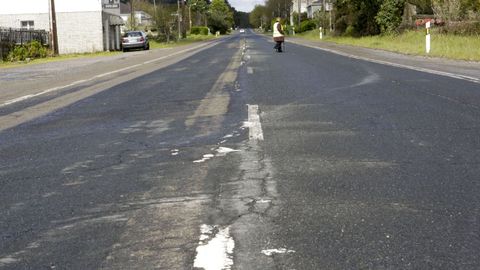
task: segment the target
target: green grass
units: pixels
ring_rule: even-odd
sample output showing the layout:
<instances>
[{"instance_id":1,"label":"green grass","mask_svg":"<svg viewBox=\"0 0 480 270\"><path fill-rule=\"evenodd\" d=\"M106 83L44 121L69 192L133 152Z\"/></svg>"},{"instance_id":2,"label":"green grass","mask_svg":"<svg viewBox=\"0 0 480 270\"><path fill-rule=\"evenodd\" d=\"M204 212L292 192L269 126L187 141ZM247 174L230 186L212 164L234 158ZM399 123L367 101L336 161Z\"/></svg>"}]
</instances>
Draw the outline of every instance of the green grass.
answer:
<instances>
[{"instance_id":1,"label":"green grass","mask_svg":"<svg viewBox=\"0 0 480 270\"><path fill-rule=\"evenodd\" d=\"M28 62L16 62L0 61L0 68L8 68L28 65L45 63L61 61L79 58L85 58L98 57L111 56L116 55L122 53L120 52L108 52L104 51L106 52L85 53L73 54L68 54L56 56L47 57L47 58L34 59Z\"/></svg>"},{"instance_id":2,"label":"green grass","mask_svg":"<svg viewBox=\"0 0 480 270\"><path fill-rule=\"evenodd\" d=\"M23 66L27 65L47 63L74 59L79 58L112 56L122 53L117 51L118 52L101 52L89 53L73 54L69 54L52 57L43 58L39 59L35 59L29 62L8 62L0 61L0 68L9 68ZM191 35L184 39L178 42L162 43L152 40L150 41L150 45L152 49L163 48L167 48L184 45L190 44L196 42L210 40L215 39L214 35L207 36L201 35Z\"/></svg>"},{"instance_id":3,"label":"green grass","mask_svg":"<svg viewBox=\"0 0 480 270\"><path fill-rule=\"evenodd\" d=\"M384 50L414 55L429 56L472 61L480 61L480 36L462 36L431 33L431 51L427 55L425 51L425 31L407 31L402 34L394 36L373 36L357 38L349 37L340 37L324 36L323 41L332 42L336 43ZM301 37L312 40L319 40L319 31L315 30L297 35Z\"/></svg>"}]
</instances>

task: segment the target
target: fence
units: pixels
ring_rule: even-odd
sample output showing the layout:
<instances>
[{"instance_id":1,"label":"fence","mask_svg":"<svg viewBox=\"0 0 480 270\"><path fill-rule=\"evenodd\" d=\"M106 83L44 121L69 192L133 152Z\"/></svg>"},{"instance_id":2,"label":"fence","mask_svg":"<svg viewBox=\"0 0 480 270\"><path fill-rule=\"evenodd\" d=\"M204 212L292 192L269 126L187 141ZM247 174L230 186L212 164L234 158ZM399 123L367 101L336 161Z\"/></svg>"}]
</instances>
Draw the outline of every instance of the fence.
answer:
<instances>
[{"instance_id":1,"label":"fence","mask_svg":"<svg viewBox=\"0 0 480 270\"><path fill-rule=\"evenodd\" d=\"M22 45L31 41L36 40L45 45L49 44L49 32L42 30L31 30L8 28L4 28L0 27L0 60L3 59L14 46L15 45Z\"/></svg>"}]
</instances>

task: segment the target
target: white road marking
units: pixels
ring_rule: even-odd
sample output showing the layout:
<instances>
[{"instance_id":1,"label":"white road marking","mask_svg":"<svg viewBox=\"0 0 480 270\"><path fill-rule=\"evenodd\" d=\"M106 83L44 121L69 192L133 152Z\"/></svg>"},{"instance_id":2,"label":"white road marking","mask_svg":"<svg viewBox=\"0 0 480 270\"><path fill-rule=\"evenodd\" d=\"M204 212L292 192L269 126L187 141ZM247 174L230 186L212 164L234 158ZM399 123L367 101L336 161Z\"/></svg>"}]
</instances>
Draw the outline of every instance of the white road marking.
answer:
<instances>
[{"instance_id":1,"label":"white road marking","mask_svg":"<svg viewBox=\"0 0 480 270\"><path fill-rule=\"evenodd\" d=\"M249 74L253 74L254 72L253 68L251 67L247 67L247 73Z\"/></svg>"},{"instance_id":2,"label":"white road marking","mask_svg":"<svg viewBox=\"0 0 480 270\"><path fill-rule=\"evenodd\" d=\"M202 159L193 161L193 163L201 163L206 161L214 157L214 155L212 154L205 154Z\"/></svg>"},{"instance_id":3,"label":"white road marking","mask_svg":"<svg viewBox=\"0 0 480 270\"><path fill-rule=\"evenodd\" d=\"M215 157L223 157L230 153L235 152L240 152L240 150L237 150L225 147L219 147L217 148L211 148L212 151L216 151L217 153L216 155L212 154L207 154L203 155L203 158L198 160L193 161L193 163L202 163L211 159ZM221 142L226 142L226 140L225 140ZM177 153L178 155L178 152L174 152Z\"/></svg>"},{"instance_id":4,"label":"white road marking","mask_svg":"<svg viewBox=\"0 0 480 270\"><path fill-rule=\"evenodd\" d=\"M195 50L204 46L207 46L213 43L209 43L207 44L201 44L201 45L186 49L164 56L151 60L143 62L142 64L138 64L119 69L94 76L90 78L73 82L69 84L48 89L38 93L34 94L27 95L13 99L7 101L1 104L0 103L0 108L6 106L22 101L30 99L39 96L52 92L66 88L74 86L100 78L111 75L121 72L133 69L138 67L156 62L186 52Z\"/></svg>"},{"instance_id":5,"label":"white road marking","mask_svg":"<svg viewBox=\"0 0 480 270\"><path fill-rule=\"evenodd\" d=\"M289 42L299 45L332 53L352 58L361 60L375 63L385 65L417 71L438 75L443 76L464 80L476 83L480 83L480 78L473 77L465 75L458 74L447 72L430 69L401 64L380 60L378 60L366 57L358 56L330 49L318 47L293 41Z\"/></svg>"},{"instance_id":6,"label":"white road marking","mask_svg":"<svg viewBox=\"0 0 480 270\"><path fill-rule=\"evenodd\" d=\"M217 152L217 156L224 156L228 154L229 153L234 152L238 152L241 150L237 150L225 147L220 147L215 151Z\"/></svg>"},{"instance_id":7,"label":"white road marking","mask_svg":"<svg viewBox=\"0 0 480 270\"><path fill-rule=\"evenodd\" d=\"M260 117L258 113L259 109L258 110L258 105L247 105L248 107L248 120L249 121L245 122L245 126L249 128L249 139L252 140L258 140L263 141L264 139L262 128L260 120Z\"/></svg>"},{"instance_id":8,"label":"white road marking","mask_svg":"<svg viewBox=\"0 0 480 270\"><path fill-rule=\"evenodd\" d=\"M293 250L288 250L284 248L279 248L281 249L272 249L262 250L261 253L267 256L271 256L275 254L282 254L295 253L295 251Z\"/></svg>"},{"instance_id":9,"label":"white road marking","mask_svg":"<svg viewBox=\"0 0 480 270\"><path fill-rule=\"evenodd\" d=\"M0 259L0 266L2 267L7 265L10 264L18 262L19 260L13 257L9 256L1 258Z\"/></svg>"},{"instance_id":10,"label":"white road marking","mask_svg":"<svg viewBox=\"0 0 480 270\"><path fill-rule=\"evenodd\" d=\"M196 250L197 254L194 261L194 268L201 268L205 270L229 270L233 265L233 250L235 246L234 239L230 236L229 227L222 229L217 226L212 226L203 224L200 229L201 231L199 245Z\"/></svg>"}]
</instances>

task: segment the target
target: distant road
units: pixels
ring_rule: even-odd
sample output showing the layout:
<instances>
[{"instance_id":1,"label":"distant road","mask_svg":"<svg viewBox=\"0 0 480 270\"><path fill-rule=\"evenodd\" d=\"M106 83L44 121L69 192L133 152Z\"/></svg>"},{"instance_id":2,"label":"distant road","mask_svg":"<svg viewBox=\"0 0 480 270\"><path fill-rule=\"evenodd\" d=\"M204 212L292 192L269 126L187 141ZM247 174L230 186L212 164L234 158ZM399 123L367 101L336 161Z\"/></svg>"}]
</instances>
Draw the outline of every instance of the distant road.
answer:
<instances>
[{"instance_id":1,"label":"distant road","mask_svg":"<svg viewBox=\"0 0 480 270\"><path fill-rule=\"evenodd\" d=\"M307 43L310 47L287 41L285 53L275 53L270 39L247 30L244 34L237 33L212 43L202 43L174 49L127 53L111 58L89 59L0 71L0 240L0 269L476 269L480 268L480 183L480 86L474 80L424 72L371 60L374 56L345 56L346 48L338 47L336 53L312 48L320 45L299 40L295 43ZM418 59L399 56L403 65L414 65ZM467 63L468 74L457 72L475 78L475 66Z\"/></svg>"}]
</instances>

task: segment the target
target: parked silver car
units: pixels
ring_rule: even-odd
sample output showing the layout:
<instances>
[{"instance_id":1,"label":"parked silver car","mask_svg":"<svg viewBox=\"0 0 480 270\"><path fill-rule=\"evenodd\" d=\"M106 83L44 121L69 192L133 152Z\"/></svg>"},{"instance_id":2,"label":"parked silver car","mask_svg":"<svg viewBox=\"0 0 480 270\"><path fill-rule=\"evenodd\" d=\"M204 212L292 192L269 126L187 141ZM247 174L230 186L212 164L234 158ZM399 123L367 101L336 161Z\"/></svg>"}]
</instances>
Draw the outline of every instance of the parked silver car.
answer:
<instances>
[{"instance_id":1,"label":"parked silver car","mask_svg":"<svg viewBox=\"0 0 480 270\"><path fill-rule=\"evenodd\" d=\"M144 32L140 31L130 31L125 33L122 39L122 48L124 52L129 50L130 49L140 48L144 50L149 50L149 41L147 36Z\"/></svg>"}]
</instances>

